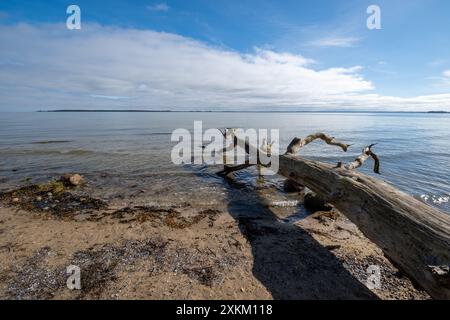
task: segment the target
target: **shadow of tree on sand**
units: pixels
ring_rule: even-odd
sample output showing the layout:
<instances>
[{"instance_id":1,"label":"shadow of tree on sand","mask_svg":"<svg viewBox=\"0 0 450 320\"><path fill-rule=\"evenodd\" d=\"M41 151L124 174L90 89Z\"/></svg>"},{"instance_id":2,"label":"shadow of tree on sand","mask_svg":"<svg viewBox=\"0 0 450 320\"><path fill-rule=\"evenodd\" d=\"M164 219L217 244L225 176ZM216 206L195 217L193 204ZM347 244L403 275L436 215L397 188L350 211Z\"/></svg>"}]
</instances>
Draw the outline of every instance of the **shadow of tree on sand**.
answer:
<instances>
[{"instance_id":1,"label":"shadow of tree on sand","mask_svg":"<svg viewBox=\"0 0 450 320\"><path fill-rule=\"evenodd\" d=\"M253 274L267 289L272 295L274 299L379 299L376 295L349 273L338 259L304 230L295 225L283 222L265 205L262 197L253 189L251 190L231 179L226 178L227 184L228 210L232 217L238 222L240 230L248 240L251 246L254 259L253 268ZM257 201L249 202L250 197Z\"/></svg>"}]
</instances>

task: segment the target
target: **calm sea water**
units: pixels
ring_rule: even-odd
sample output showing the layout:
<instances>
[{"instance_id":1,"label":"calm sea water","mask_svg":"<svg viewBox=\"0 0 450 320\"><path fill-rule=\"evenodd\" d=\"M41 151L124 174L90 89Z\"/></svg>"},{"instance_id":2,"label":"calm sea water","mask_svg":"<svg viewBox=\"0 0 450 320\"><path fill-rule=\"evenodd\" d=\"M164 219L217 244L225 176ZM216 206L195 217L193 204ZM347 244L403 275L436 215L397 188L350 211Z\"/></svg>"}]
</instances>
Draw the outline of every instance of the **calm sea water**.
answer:
<instances>
[{"instance_id":1,"label":"calm sea water","mask_svg":"<svg viewBox=\"0 0 450 320\"><path fill-rule=\"evenodd\" d=\"M170 152L175 143L170 140L172 131L178 127L192 130L194 121L203 120L204 129L233 127L280 129L280 146L283 151L294 136L302 137L317 131L326 132L340 140L354 145L347 154L336 148L317 141L301 150L301 154L310 158L332 163L353 160L367 144L378 143L374 149L381 159L381 178L402 190L450 213L450 114L419 114L287 113L189 113L0 113L0 191L29 183L41 182L68 172L79 172L88 178L88 187L93 195L117 201L131 197L137 202L175 203L186 202L202 205L219 205L236 200L272 202L294 198L283 193L281 186L282 177L258 178L255 168L240 172L232 185L215 174L221 167L184 165L176 166L170 161ZM361 171L371 175L372 163L368 162ZM257 198L248 198L256 189L260 193ZM240 187L242 192L229 191Z\"/></svg>"}]
</instances>

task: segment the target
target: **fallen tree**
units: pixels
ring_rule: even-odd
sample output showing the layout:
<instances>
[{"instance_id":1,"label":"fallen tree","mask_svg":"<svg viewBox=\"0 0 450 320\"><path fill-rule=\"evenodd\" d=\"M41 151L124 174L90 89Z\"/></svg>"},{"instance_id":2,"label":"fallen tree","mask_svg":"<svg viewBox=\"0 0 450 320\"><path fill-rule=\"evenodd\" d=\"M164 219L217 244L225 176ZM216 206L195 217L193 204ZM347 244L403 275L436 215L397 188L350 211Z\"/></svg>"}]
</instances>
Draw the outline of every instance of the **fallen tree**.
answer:
<instances>
[{"instance_id":1,"label":"fallen tree","mask_svg":"<svg viewBox=\"0 0 450 320\"><path fill-rule=\"evenodd\" d=\"M362 154L349 164L338 163L336 166L306 159L297 155L301 148L316 139L320 139L331 145L339 146L343 151L347 151L350 145L339 142L323 133L316 133L303 139L295 138L289 145L285 154L279 156L279 174L300 184L306 186L329 203L333 205L346 216L373 242L379 246L390 260L411 279L430 294L434 299L450 299L450 215L428 205L397 189L385 182L353 170L363 165L370 156L375 160L374 172L379 173L380 163L378 158L372 151L373 145L364 148ZM236 166L225 165L221 174L226 174L249 167L250 163ZM253 147L244 142L246 151ZM239 138L235 137L234 142L234 148Z\"/></svg>"}]
</instances>

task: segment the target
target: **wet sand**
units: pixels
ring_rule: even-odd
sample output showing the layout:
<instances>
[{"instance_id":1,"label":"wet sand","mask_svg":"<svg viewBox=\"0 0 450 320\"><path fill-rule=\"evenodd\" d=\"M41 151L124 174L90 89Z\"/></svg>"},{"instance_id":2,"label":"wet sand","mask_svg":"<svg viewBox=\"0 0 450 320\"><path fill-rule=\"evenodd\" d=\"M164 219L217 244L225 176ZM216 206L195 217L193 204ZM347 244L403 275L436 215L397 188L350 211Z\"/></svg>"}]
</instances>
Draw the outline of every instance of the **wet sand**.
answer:
<instances>
[{"instance_id":1,"label":"wet sand","mask_svg":"<svg viewBox=\"0 0 450 320\"><path fill-rule=\"evenodd\" d=\"M73 209L63 211L41 206L34 201L34 208L23 204L24 198L3 197L0 203L0 298L5 299L430 299L427 294L415 288L383 255L382 251L361 234L356 227L337 211L317 212L295 222L285 218L278 208L269 206L262 202L250 210L238 201L231 201L222 208L193 206L189 203L173 206L137 206L130 203L121 205L107 203L92 207L90 197L70 197L66 194L64 199L69 199ZM69 290L66 286L66 267L74 264L81 268L81 290ZM367 268L371 265L379 265L381 272L381 288L371 290L366 286Z\"/></svg>"}]
</instances>

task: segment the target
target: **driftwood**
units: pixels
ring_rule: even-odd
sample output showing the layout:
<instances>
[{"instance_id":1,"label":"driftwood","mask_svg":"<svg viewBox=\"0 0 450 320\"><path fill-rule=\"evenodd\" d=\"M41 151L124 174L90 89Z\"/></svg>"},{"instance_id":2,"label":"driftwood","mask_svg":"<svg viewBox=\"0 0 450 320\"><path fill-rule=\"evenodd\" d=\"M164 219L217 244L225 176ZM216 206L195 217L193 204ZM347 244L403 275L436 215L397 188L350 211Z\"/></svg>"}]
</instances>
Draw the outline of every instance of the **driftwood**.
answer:
<instances>
[{"instance_id":1,"label":"driftwood","mask_svg":"<svg viewBox=\"0 0 450 320\"><path fill-rule=\"evenodd\" d=\"M340 163L336 166L306 159L296 155L303 146L319 138L328 144L338 146L345 152L350 146L337 141L321 132L303 139L295 138L289 146L287 152L279 157L279 174L307 187L319 195L326 201L332 204L345 215L372 241L380 247L388 258L413 281L428 292L435 299L450 299L450 215L428 205L398 190L384 181L353 171L362 165L371 156L375 162L374 171L379 174L379 159L371 150L373 145L366 147L356 160L346 165ZM226 174L251 165L247 164L241 168L233 167L223 171Z\"/></svg>"},{"instance_id":2,"label":"driftwood","mask_svg":"<svg viewBox=\"0 0 450 320\"><path fill-rule=\"evenodd\" d=\"M332 145L339 146L345 153L351 145L336 141L334 137L330 137L327 135L323 133L316 133L310 135L303 139L298 138L294 138L287 148L287 152L286 153L290 154L294 154L298 153L301 148L315 140L320 139L326 142L327 144Z\"/></svg>"},{"instance_id":3,"label":"driftwood","mask_svg":"<svg viewBox=\"0 0 450 320\"><path fill-rule=\"evenodd\" d=\"M364 148L361 155L357 157L354 161L346 165L343 165L340 161L337 166L339 168L345 168L349 170L352 170L361 167L366 160L370 157L372 157L374 161L374 169L373 169L375 173L380 174L380 162L378 156L370 149L376 144L371 145Z\"/></svg>"},{"instance_id":4,"label":"driftwood","mask_svg":"<svg viewBox=\"0 0 450 320\"><path fill-rule=\"evenodd\" d=\"M225 147L221 150L223 153L223 157L224 169L216 174L220 175L225 176L233 172L245 169L251 167L255 165L266 166L271 164L265 164L260 161L260 154L264 153L269 156L270 156L272 144L267 144L265 139L261 147L254 146L249 144L248 141L241 141L234 133L234 129L228 129L222 132L222 134L226 139L228 134L232 137L233 141L230 145ZM244 146L245 154L256 154L257 156L256 163L251 163L249 158L246 158L244 164L234 165L228 165L226 160L227 152L231 152L235 150L238 146L240 141Z\"/></svg>"}]
</instances>

